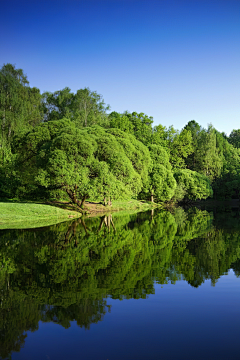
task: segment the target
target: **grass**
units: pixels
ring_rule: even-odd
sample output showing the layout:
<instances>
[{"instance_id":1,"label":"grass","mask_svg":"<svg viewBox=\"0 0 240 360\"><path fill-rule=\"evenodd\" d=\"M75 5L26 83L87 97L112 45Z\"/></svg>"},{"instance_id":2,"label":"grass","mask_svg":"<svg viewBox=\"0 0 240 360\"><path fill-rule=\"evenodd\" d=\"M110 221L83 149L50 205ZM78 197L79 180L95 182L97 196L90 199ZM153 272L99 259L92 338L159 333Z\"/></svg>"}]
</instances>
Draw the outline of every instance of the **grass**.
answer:
<instances>
[{"instance_id":1,"label":"grass","mask_svg":"<svg viewBox=\"0 0 240 360\"><path fill-rule=\"evenodd\" d=\"M85 206L88 211L93 214L96 213L100 213L118 211L127 210L134 210L143 211L158 207L161 205L145 201L133 200L125 201L127 200L123 201L112 201L112 206L103 206L102 204L95 202L86 202Z\"/></svg>"},{"instance_id":2,"label":"grass","mask_svg":"<svg viewBox=\"0 0 240 360\"><path fill-rule=\"evenodd\" d=\"M30 203L22 203L0 202L0 229L27 228L31 228L51 225L60 222L67 220L71 218L76 218L82 215L79 212L66 210L54 206L38 204Z\"/></svg>"}]
</instances>

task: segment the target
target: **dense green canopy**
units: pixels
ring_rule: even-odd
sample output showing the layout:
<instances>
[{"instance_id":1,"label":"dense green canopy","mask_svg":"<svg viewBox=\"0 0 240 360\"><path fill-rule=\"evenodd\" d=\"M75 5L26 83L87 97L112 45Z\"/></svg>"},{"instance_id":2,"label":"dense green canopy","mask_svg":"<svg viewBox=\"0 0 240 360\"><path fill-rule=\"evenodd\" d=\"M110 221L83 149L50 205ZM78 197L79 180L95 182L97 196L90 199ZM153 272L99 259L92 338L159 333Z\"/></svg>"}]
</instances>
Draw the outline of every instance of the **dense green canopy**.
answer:
<instances>
[{"instance_id":1,"label":"dense green canopy","mask_svg":"<svg viewBox=\"0 0 240 360\"><path fill-rule=\"evenodd\" d=\"M154 200L158 202L161 201L169 201L172 199L176 186L176 182L174 178L171 165L169 161L169 157L166 151L162 146L153 144L154 145L149 145L150 154L153 162L152 170L149 174L149 179L147 184L143 190L148 196L151 195L152 201Z\"/></svg>"},{"instance_id":2,"label":"dense green canopy","mask_svg":"<svg viewBox=\"0 0 240 360\"><path fill-rule=\"evenodd\" d=\"M123 199L136 198L148 177L148 170L151 165L151 158L147 148L133 137L118 130L106 130L98 126L82 129L77 128L74 123L67 119L56 121L51 121L42 124L22 136L15 138L14 149L17 155L18 174L27 190L31 185L34 190L39 186L49 190L65 192L74 203L81 207L87 198L102 199L106 197L114 199Z\"/></svg>"},{"instance_id":3,"label":"dense green canopy","mask_svg":"<svg viewBox=\"0 0 240 360\"><path fill-rule=\"evenodd\" d=\"M176 197L178 200L187 199L193 200L200 199L205 199L209 197L212 197L213 193L210 183L210 181L206 176L195 171L190 170L186 169L180 169L174 172L174 176L177 182Z\"/></svg>"},{"instance_id":4,"label":"dense green canopy","mask_svg":"<svg viewBox=\"0 0 240 360\"><path fill-rule=\"evenodd\" d=\"M164 202L205 198L212 195L211 186L214 198L239 198L240 190L240 168L239 129L233 130L229 137L224 133L220 133L210 125L205 130L193 119L180 131L160 124L154 126L152 117L140 112L127 112L119 113L115 111L108 113L109 106L105 104L102 95L88 88L78 89L75 94L67 87L52 93L46 92L41 95L39 89L30 87L27 78L22 69L16 69L12 64L5 64L0 71L0 197L41 199L64 198L64 191L73 201L81 203L86 197L95 200L102 198L127 199L131 197ZM194 192L188 187L203 188ZM177 186L175 180L181 176L175 174L182 174ZM209 179L208 185L203 175Z\"/></svg>"}]
</instances>

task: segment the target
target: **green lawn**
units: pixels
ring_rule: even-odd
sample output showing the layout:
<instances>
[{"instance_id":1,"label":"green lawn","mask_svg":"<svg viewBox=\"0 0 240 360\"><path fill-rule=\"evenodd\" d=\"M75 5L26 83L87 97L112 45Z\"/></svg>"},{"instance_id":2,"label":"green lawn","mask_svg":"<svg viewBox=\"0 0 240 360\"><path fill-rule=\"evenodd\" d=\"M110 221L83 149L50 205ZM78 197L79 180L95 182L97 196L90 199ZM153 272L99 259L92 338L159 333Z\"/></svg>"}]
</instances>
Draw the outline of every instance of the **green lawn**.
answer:
<instances>
[{"instance_id":1,"label":"green lawn","mask_svg":"<svg viewBox=\"0 0 240 360\"><path fill-rule=\"evenodd\" d=\"M82 215L78 212L66 210L52 206L48 205L37 204L31 203L8 203L0 202L0 229L15 228L29 228L45 226L60 222L72 218L76 218Z\"/></svg>"},{"instance_id":2,"label":"green lawn","mask_svg":"<svg viewBox=\"0 0 240 360\"><path fill-rule=\"evenodd\" d=\"M142 210L146 210L159 206L159 205L151 203L151 202L135 200L131 200L127 201L113 201L112 204L112 208L116 210L136 210L134 209Z\"/></svg>"}]
</instances>

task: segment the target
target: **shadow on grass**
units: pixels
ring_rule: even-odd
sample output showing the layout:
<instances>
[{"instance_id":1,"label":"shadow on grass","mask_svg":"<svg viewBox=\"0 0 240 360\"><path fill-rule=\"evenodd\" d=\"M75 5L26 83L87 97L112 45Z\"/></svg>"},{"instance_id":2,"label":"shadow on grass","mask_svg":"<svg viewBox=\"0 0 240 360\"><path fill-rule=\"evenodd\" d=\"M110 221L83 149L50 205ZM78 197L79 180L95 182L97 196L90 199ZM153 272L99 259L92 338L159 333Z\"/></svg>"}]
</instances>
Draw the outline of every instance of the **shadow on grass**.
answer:
<instances>
[{"instance_id":1,"label":"shadow on grass","mask_svg":"<svg viewBox=\"0 0 240 360\"><path fill-rule=\"evenodd\" d=\"M33 200L23 199L25 200L14 199L4 198L0 198L0 203L7 203L26 204L34 204L47 205L60 208L66 210L80 212L77 206L71 203L72 202L62 201L57 201L39 200Z\"/></svg>"}]
</instances>

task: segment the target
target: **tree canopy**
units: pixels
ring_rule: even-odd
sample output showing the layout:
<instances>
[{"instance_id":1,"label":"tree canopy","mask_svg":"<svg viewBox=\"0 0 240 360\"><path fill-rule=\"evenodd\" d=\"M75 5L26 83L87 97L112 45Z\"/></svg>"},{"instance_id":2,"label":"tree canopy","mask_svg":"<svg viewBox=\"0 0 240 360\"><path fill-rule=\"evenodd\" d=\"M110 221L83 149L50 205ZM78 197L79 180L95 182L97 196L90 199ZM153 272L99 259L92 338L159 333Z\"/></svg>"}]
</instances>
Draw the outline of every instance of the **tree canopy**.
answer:
<instances>
[{"instance_id":1,"label":"tree canopy","mask_svg":"<svg viewBox=\"0 0 240 360\"><path fill-rule=\"evenodd\" d=\"M65 192L74 204L82 207L87 198L95 198L127 199L137 197L147 179L148 170L151 165L151 159L148 149L133 137L118 130L106 130L98 126L81 129L77 128L68 118L57 121L50 121L42 124L22 136L15 139L14 150L17 154L18 174L27 188L30 184L34 187L40 186L46 189Z\"/></svg>"},{"instance_id":2,"label":"tree canopy","mask_svg":"<svg viewBox=\"0 0 240 360\"><path fill-rule=\"evenodd\" d=\"M202 199L212 195L211 187L215 198L239 198L240 190L240 167L239 130L233 130L229 136L219 132L210 124L206 130L194 120L189 121L183 129L179 131L172 126L167 127L161 124L154 125L152 117L142 112L109 112L109 106L105 104L102 95L88 88L78 89L74 94L69 87L56 91L40 94L39 89L30 86L27 78L22 69L17 69L13 64L5 64L0 71L0 197L11 198L59 198L67 196L80 205L88 198L96 200L102 198L122 199L137 198L162 202L185 200L188 195L193 199ZM202 188L202 192L197 190L194 195L189 189L190 182L195 189ZM209 179L208 185L205 177Z\"/></svg>"}]
</instances>

